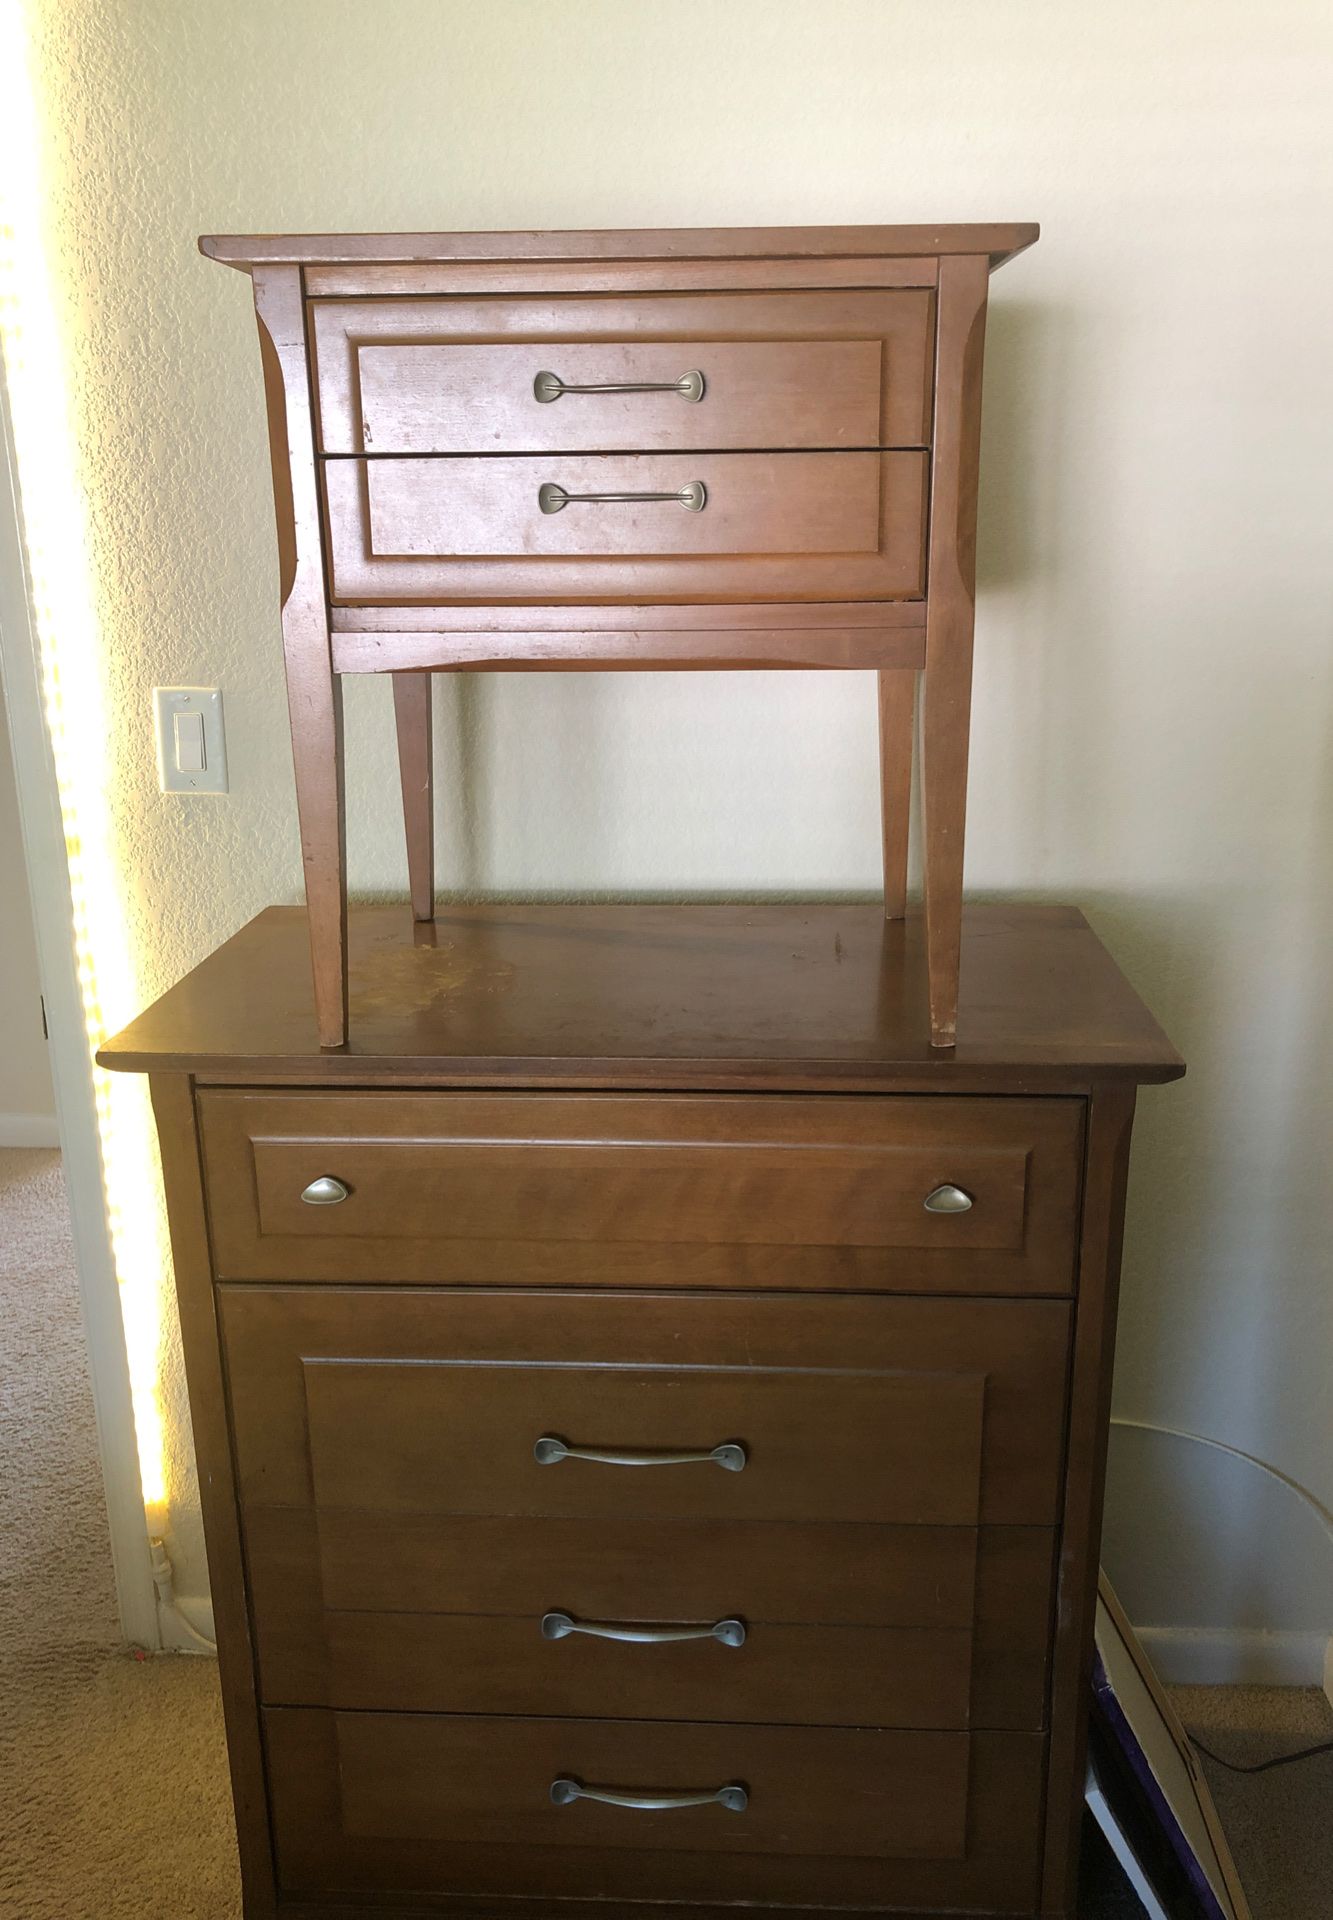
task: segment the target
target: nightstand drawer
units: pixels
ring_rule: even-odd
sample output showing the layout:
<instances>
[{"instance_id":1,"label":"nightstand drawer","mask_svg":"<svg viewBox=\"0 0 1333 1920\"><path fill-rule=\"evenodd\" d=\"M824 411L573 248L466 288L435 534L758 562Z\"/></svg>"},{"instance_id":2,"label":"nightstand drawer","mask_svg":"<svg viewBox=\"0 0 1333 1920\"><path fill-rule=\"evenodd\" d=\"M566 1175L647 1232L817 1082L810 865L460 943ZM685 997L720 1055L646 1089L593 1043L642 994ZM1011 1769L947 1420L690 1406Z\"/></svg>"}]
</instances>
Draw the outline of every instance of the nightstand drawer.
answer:
<instances>
[{"instance_id":1,"label":"nightstand drawer","mask_svg":"<svg viewBox=\"0 0 1333 1920\"><path fill-rule=\"evenodd\" d=\"M924 593L927 454L920 452L719 453L681 452L327 461L321 468L328 516L330 596L336 604L531 600L545 603L630 600L872 601L920 597Z\"/></svg>"},{"instance_id":2,"label":"nightstand drawer","mask_svg":"<svg viewBox=\"0 0 1333 1920\"><path fill-rule=\"evenodd\" d=\"M916 1097L633 1096L217 1093L200 1095L217 1269L227 1279L705 1287L781 1287L1029 1294L1072 1293L1083 1123L1082 1101ZM925 1203L941 1189L958 1188L963 1211L933 1212ZM327 1190L336 1204L312 1204Z\"/></svg>"},{"instance_id":3,"label":"nightstand drawer","mask_svg":"<svg viewBox=\"0 0 1333 1920\"><path fill-rule=\"evenodd\" d=\"M271 1708L264 1716L272 1771L279 1880L290 1891L392 1887L472 1893L739 1900L789 1893L814 1904L970 1906L991 1895L998 1911L1029 1911L1035 1874L1042 1743L1041 1736L682 1725L645 1722L331 1713Z\"/></svg>"},{"instance_id":4,"label":"nightstand drawer","mask_svg":"<svg viewBox=\"0 0 1333 1920\"><path fill-rule=\"evenodd\" d=\"M1029 1527L961 1528L815 1524L563 1520L254 1506L245 1523L261 1695L268 1704L401 1711L594 1715L702 1721L1038 1730L1044 1725L1054 1532Z\"/></svg>"},{"instance_id":5,"label":"nightstand drawer","mask_svg":"<svg viewBox=\"0 0 1333 1920\"><path fill-rule=\"evenodd\" d=\"M223 1288L220 1297L241 1504L418 1514L507 1515L537 1519L1054 1525L1058 1518L1069 1316L1065 1303L882 1298L653 1295Z\"/></svg>"},{"instance_id":6,"label":"nightstand drawer","mask_svg":"<svg viewBox=\"0 0 1333 1920\"><path fill-rule=\"evenodd\" d=\"M321 301L311 305L321 448L328 453L439 454L562 451L878 448L926 445L929 437L934 295L924 289L554 298Z\"/></svg>"}]
</instances>

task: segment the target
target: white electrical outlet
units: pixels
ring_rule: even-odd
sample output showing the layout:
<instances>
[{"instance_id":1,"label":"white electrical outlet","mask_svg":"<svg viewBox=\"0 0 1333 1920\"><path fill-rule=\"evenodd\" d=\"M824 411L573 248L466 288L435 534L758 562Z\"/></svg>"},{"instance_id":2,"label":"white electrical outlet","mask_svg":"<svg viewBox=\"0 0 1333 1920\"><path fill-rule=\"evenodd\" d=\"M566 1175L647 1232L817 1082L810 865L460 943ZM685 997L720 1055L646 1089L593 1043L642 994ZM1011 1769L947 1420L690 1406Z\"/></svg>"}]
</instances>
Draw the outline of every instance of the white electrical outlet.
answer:
<instances>
[{"instance_id":1,"label":"white electrical outlet","mask_svg":"<svg viewBox=\"0 0 1333 1920\"><path fill-rule=\"evenodd\" d=\"M221 690L200 688L154 688L153 693L160 787L163 792L220 794L229 791Z\"/></svg>"}]
</instances>

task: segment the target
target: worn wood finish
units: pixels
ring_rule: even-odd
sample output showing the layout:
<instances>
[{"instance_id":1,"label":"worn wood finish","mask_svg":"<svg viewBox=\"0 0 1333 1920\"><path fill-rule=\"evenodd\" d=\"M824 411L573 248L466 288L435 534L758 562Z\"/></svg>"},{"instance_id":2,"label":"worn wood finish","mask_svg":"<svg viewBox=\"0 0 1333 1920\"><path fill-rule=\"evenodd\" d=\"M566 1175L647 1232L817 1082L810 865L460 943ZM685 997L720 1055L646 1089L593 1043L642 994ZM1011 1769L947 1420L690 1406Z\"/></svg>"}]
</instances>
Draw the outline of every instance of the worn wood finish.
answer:
<instances>
[{"instance_id":1,"label":"worn wood finish","mask_svg":"<svg viewBox=\"0 0 1333 1920\"><path fill-rule=\"evenodd\" d=\"M467 1284L497 1264L510 1284L753 1286L1064 1295L1072 1291L1083 1105L1075 1100L720 1098L361 1094L338 1096L216 1092L202 1095L203 1133L215 1214L215 1258L222 1278ZM973 1200L966 1213L929 1213L924 1200L945 1181L961 1187ZM301 1198L309 1183L331 1174L350 1190L338 1207L312 1207Z\"/></svg>"},{"instance_id":2,"label":"worn wood finish","mask_svg":"<svg viewBox=\"0 0 1333 1920\"><path fill-rule=\"evenodd\" d=\"M278 532L283 640L310 939L316 1025L322 1046L339 1046L345 1041L347 1024L347 923L341 683L332 671L323 571L319 491L316 479L300 273L294 266L256 266L252 277L268 408L271 459Z\"/></svg>"},{"instance_id":3,"label":"worn wood finish","mask_svg":"<svg viewBox=\"0 0 1333 1920\"><path fill-rule=\"evenodd\" d=\"M1035 1528L951 1528L699 1521L543 1519L255 1506L246 1512L245 1529L262 1694L272 1704L480 1713L529 1712L706 1720L1039 1730L1044 1726L1054 1533ZM554 1607L583 1620L685 1624L739 1616L750 1630L740 1650L709 1641L647 1647L573 1635L555 1644L541 1638L540 1621Z\"/></svg>"},{"instance_id":4,"label":"worn wood finish","mask_svg":"<svg viewBox=\"0 0 1333 1920\"><path fill-rule=\"evenodd\" d=\"M622 300L520 296L504 300L322 301L312 306L312 338L322 451L332 454L540 452L912 447L928 444L934 327L932 298L926 291L854 291L629 296ZM565 394L552 403L535 398L534 376L549 368L567 383L671 382L697 366L704 379L703 399L691 401L674 392Z\"/></svg>"},{"instance_id":5,"label":"worn wood finish","mask_svg":"<svg viewBox=\"0 0 1333 1920\"><path fill-rule=\"evenodd\" d=\"M1183 1074L1184 1063L1076 909L1057 906L979 904L965 913L963 988L967 1027L953 1053L932 1049L919 1012L925 993L924 924L918 913L886 926L878 904L721 906L479 906L453 910L437 920L435 946L416 946L402 911L360 907L352 917L353 1040L345 1054L321 1054L309 1007L306 916L296 908L268 908L97 1053L100 1065L130 1071L186 1067L202 1078L241 1084L392 1085L717 1089L748 1086L777 1091L1086 1092L1095 1080L1163 1081Z\"/></svg>"},{"instance_id":6,"label":"worn wood finish","mask_svg":"<svg viewBox=\"0 0 1333 1920\"><path fill-rule=\"evenodd\" d=\"M953 1046L957 1037L966 798L975 603L975 529L980 440L982 362L988 282L985 261L974 257L943 261L939 292L934 431L930 501L929 596L921 703L921 751L925 893L931 1033L934 1045Z\"/></svg>"},{"instance_id":7,"label":"worn wood finish","mask_svg":"<svg viewBox=\"0 0 1333 1920\"><path fill-rule=\"evenodd\" d=\"M427 923L434 918L434 831L432 729L432 682L428 673L396 672L393 676L393 692L408 863L409 885L414 920Z\"/></svg>"},{"instance_id":8,"label":"worn wood finish","mask_svg":"<svg viewBox=\"0 0 1333 1920\"><path fill-rule=\"evenodd\" d=\"M284 626L321 1041L346 1042L346 936L339 677L343 672L470 670L876 669L880 674L887 918L904 910L906 690L886 676L920 668L930 1037L939 1048L955 1044L975 569L976 473L987 274L1038 236L1030 225L462 235L212 237L199 242L209 256L252 273L260 311L281 544L302 563L295 586L283 577ZM532 388L539 370L578 386L676 380L699 362L704 394L568 392L543 405ZM888 613L867 624L854 610L917 603L926 619L922 645L906 642ZM634 619L646 602L703 616L677 628ZM537 491L545 483L615 501L578 499L543 515ZM420 618L347 620L330 648L330 614L364 608ZM414 912L421 918L420 823L408 827ZM762 613L797 602L823 611L797 627ZM685 512L673 496L690 484L707 492L702 512ZM533 623L507 627L490 616L531 604ZM614 625L587 616L624 607ZM310 492L316 465L322 521Z\"/></svg>"},{"instance_id":9,"label":"worn wood finish","mask_svg":"<svg viewBox=\"0 0 1333 1920\"><path fill-rule=\"evenodd\" d=\"M884 911L886 920L904 919L907 908L907 880L916 688L915 672L880 669L878 677L878 704L881 775L881 818L883 861Z\"/></svg>"},{"instance_id":10,"label":"worn wood finish","mask_svg":"<svg viewBox=\"0 0 1333 1920\"><path fill-rule=\"evenodd\" d=\"M1036 1861L1031 1838L1043 1749L1041 1736L703 1727L587 1721L493 1721L270 1709L264 1723L279 1785L275 1806L280 1878L286 1890L469 1888L472 1893L668 1900L874 1906L889 1885L907 1902L1015 1913L1030 1907ZM637 1786L744 1780L763 1819L739 1837L740 1817L712 1808L648 1816L593 1806L550 1807L549 1779L579 1770L587 1781L621 1778Z\"/></svg>"},{"instance_id":11,"label":"worn wood finish","mask_svg":"<svg viewBox=\"0 0 1333 1920\"><path fill-rule=\"evenodd\" d=\"M654 596L667 601L870 600L917 597L923 592L926 458L922 452L847 452L757 455L736 453L626 454L349 459L324 463L331 593L335 603L522 601L583 603ZM670 495L698 482L707 490L703 511L686 511L677 499L577 500L552 514L540 511L538 490L549 482L574 495Z\"/></svg>"},{"instance_id":12,"label":"worn wood finish","mask_svg":"<svg viewBox=\"0 0 1333 1920\"><path fill-rule=\"evenodd\" d=\"M183 1352L195 1444L200 1464L199 1497L205 1531L246 1920L271 1920L277 1910L269 1825L266 1771L258 1715L258 1694L247 1604L243 1553L231 1460L228 1411L210 1267L207 1223L190 1084L185 1075L162 1073L150 1079L168 1213Z\"/></svg>"}]
</instances>

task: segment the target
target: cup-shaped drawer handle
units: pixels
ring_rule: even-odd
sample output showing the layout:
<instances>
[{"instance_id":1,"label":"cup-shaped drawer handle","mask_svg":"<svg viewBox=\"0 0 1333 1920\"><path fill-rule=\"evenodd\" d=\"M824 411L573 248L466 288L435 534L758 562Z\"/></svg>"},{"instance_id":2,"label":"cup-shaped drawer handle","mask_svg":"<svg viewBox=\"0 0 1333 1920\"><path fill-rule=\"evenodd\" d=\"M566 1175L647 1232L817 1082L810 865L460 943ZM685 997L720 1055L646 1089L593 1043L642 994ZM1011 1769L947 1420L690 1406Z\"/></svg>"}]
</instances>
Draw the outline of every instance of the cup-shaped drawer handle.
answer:
<instances>
[{"instance_id":1,"label":"cup-shaped drawer handle","mask_svg":"<svg viewBox=\"0 0 1333 1920\"><path fill-rule=\"evenodd\" d=\"M722 1443L708 1450L670 1451L632 1449L608 1449L569 1445L562 1437L547 1434L539 1437L534 1446L534 1457L541 1466L556 1464L567 1458L628 1467L645 1467L702 1463L712 1463L732 1472L741 1472L747 1464L746 1448L739 1442Z\"/></svg>"},{"instance_id":2,"label":"cup-shaped drawer handle","mask_svg":"<svg viewBox=\"0 0 1333 1920\"><path fill-rule=\"evenodd\" d=\"M542 483L538 491L538 502L541 512L548 515L559 512L569 503L586 502L613 503L666 502L676 503L691 512L701 512L707 504L707 491L703 481L692 481L673 491L616 491L571 493L553 481Z\"/></svg>"},{"instance_id":3,"label":"cup-shaped drawer handle","mask_svg":"<svg viewBox=\"0 0 1333 1920\"><path fill-rule=\"evenodd\" d=\"M638 1644L659 1644L712 1639L727 1647L741 1647L746 1641L746 1627L738 1617L728 1617L715 1622L680 1625L643 1625L631 1623L582 1620L562 1611L551 1611L540 1620L542 1637L554 1641L563 1639L572 1634L583 1634L602 1639Z\"/></svg>"},{"instance_id":4,"label":"cup-shaped drawer handle","mask_svg":"<svg viewBox=\"0 0 1333 1920\"><path fill-rule=\"evenodd\" d=\"M703 401L706 383L703 372L693 368L674 381L604 382L581 384L567 383L557 374L548 370L538 371L533 384L534 396L539 403L552 403L565 394L673 392L690 402Z\"/></svg>"},{"instance_id":5,"label":"cup-shaped drawer handle","mask_svg":"<svg viewBox=\"0 0 1333 1920\"><path fill-rule=\"evenodd\" d=\"M975 1197L959 1186L952 1184L941 1184L926 1196L924 1203L925 1210L935 1214L959 1214L971 1210Z\"/></svg>"},{"instance_id":6,"label":"cup-shaped drawer handle","mask_svg":"<svg viewBox=\"0 0 1333 1920\"><path fill-rule=\"evenodd\" d=\"M350 1188L334 1176L321 1176L310 1183L302 1192L301 1199L307 1204L320 1206L341 1204L349 1195Z\"/></svg>"},{"instance_id":7,"label":"cup-shaped drawer handle","mask_svg":"<svg viewBox=\"0 0 1333 1920\"><path fill-rule=\"evenodd\" d=\"M582 1799L633 1810L654 1811L717 1805L733 1812L743 1812L748 1804L748 1790L740 1783L731 1783L712 1789L674 1791L645 1789L624 1789L605 1786L589 1786L572 1777L562 1776L551 1782L550 1799L558 1807L568 1806Z\"/></svg>"}]
</instances>

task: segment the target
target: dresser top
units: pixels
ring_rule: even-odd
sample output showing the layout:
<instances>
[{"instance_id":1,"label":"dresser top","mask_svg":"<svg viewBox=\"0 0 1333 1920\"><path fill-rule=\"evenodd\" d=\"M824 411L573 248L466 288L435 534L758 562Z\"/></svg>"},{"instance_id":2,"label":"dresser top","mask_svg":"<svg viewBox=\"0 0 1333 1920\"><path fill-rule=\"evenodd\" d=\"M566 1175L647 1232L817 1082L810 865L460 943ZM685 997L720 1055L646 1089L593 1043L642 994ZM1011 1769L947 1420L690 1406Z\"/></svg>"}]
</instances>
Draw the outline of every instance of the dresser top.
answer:
<instances>
[{"instance_id":1,"label":"dresser top","mask_svg":"<svg viewBox=\"0 0 1333 1920\"><path fill-rule=\"evenodd\" d=\"M1079 1090L1098 1080L1166 1081L1185 1071L1179 1056L1076 908L1044 905L975 905L965 909L958 1047L932 1050L928 1040L923 924L919 914L888 924L875 904L491 906L449 908L414 940L409 909L401 905L353 909L350 918L350 1043L324 1052L316 1042L305 910L280 906L264 911L100 1050L100 1065L124 1071L189 1070L201 1078L228 1082L351 1083L824 1090Z\"/></svg>"},{"instance_id":2,"label":"dresser top","mask_svg":"<svg viewBox=\"0 0 1333 1920\"><path fill-rule=\"evenodd\" d=\"M200 236L199 248L207 257L245 271L258 264L341 265L412 265L465 262L483 263L520 260L549 262L674 261L747 258L790 259L916 257L987 253L993 269L1038 240L1039 228L1035 223L992 223L988 224L615 230L319 235Z\"/></svg>"}]
</instances>

